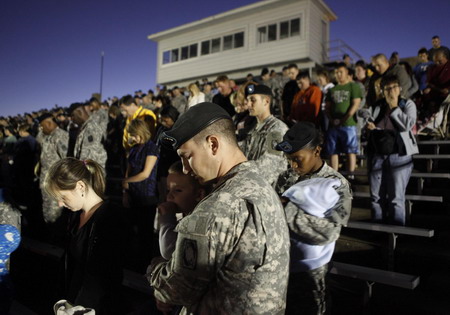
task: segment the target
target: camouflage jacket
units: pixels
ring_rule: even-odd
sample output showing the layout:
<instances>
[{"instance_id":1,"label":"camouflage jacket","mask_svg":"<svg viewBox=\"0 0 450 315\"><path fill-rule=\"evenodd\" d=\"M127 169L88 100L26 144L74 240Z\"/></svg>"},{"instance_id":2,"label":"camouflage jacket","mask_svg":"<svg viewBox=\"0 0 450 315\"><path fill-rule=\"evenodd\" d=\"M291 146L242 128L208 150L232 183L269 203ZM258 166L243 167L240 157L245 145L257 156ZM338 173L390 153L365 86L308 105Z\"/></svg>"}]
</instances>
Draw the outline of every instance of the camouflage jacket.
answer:
<instances>
[{"instance_id":1,"label":"camouflage jacket","mask_svg":"<svg viewBox=\"0 0 450 315\"><path fill-rule=\"evenodd\" d=\"M11 206L9 203L5 202L0 202L0 224L6 224L11 225L18 229L20 232L21 228L21 215L20 211Z\"/></svg>"},{"instance_id":2,"label":"camouflage jacket","mask_svg":"<svg viewBox=\"0 0 450 315\"><path fill-rule=\"evenodd\" d=\"M254 128L250 130L242 146L242 150L248 159L256 161L257 166L263 177L272 185L275 183L279 175L287 169L288 165L287 161L282 152L274 149L277 143L281 142L285 133L287 132L288 128L284 122L271 115L261 124L257 124Z\"/></svg>"},{"instance_id":3,"label":"camouflage jacket","mask_svg":"<svg viewBox=\"0 0 450 315\"><path fill-rule=\"evenodd\" d=\"M99 125L103 132L102 138L105 140L107 135L107 127L109 120L108 111L105 109L99 109L99 110L92 113L91 116L93 120L95 120L98 125Z\"/></svg>"},{"instance_id":4,"label":"camouflage jacket","mask_svg":"<svg viewBox=\"0 0 450 315\"><path fill-rule=\"evenodd\" d=\"M236 166L220 179L212 193L200 202L191 214L182 219L176 229L178 233L175 250L170 260L166 262L154 263L148 268L151 273L148 279L154 290L155 297L163 302L185 306L183 310L184 314L284 314L289 264L289 237L283 209L278 197L271 186L259 176L259 171L253 161L242 163Z\"/></svg>"},{"instance_id":5,"label":"camouflage jacket","mask_svg":"<svg viewBox=\"0 0 450 315\"><path fill-rule=\"evenodd\" d=\"M10 256L11 252L15 250L19 246L20 240L21 218L21 214L18 210L14 208L9 204L5 202L0 202L0 224L1 228L0 232L3 234L0 237L0 282L2 281L2 277L8 274L10 269Z\"/></svg>"},{"instance_id":6,"label":"camouflage jacket","mask_svg":"<svg viewBox=\"0 0 450 315\"><path fill-rule=\"evenodd\" d=\"M351 213L352 201L352 193L348 181L339 173L325 163L318 172L299 177L291 168L281 175L278 180L275 189L280 195L289 188L296 183L307 179L316 178L331 178L341 180L341 185L335 189L339 196L339 200L336 204L330 211L330 215L326 217L322 218L307 214L290 201L285 206L286 217L290 230L300 236L302 242L313 245L324 245L336 241L339 237L342 225L346 226Z\"/></svg>"},{"instance_id":7,"label":"camouflage jacket","mask_svg":"<svg viewBox=\"0 0 450 315\"><path fill-rule=\"evenodd\" d=\"M69 135L68 132L57 127L50 135L45 135L42 133L38 138L40 142L41 146L40 165L41 163L40 178L40 182L43 183L44 178L52 164L61 159L65 158L67 155L69 139Z\"/></svg>"},{"instance_id":8,"label":"camouflage jacket","mask_svg":"<svg viewBox=\"0 0 450 315\"><path fill-rule=\"evenodd\" d=\"M87 159L91 159L95 161L101 165L101 166L105 167L107 156L107 154L102 142L103 131L99 123L90 116L84 123L81 127L78 134L75 145L74 154L76 158L82 160Z\"/></svg>"}]
</instances>

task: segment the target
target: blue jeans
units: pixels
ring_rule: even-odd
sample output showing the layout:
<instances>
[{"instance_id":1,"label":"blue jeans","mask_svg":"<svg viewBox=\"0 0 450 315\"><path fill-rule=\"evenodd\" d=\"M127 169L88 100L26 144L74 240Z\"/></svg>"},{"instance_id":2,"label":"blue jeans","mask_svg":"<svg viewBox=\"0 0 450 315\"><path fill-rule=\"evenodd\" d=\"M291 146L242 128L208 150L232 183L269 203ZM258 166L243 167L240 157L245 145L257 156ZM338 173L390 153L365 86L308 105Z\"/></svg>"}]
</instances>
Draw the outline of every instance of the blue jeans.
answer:
<instances>
[{"instance_id":1,"label":"blue jeans","mask_svg":"<svg viewBox=\"0 0 450 315\"><path fill-rule=\"evenodd\" d=\"M413 167L412 155L400 156L397 154L389 155L375 155L369 159L370 167L369 177L371 198L372 219L376 221L382 221L398 225L405 225L406 212L405 211L405 195L406 189Z\"/></svg>"}]
</instances>

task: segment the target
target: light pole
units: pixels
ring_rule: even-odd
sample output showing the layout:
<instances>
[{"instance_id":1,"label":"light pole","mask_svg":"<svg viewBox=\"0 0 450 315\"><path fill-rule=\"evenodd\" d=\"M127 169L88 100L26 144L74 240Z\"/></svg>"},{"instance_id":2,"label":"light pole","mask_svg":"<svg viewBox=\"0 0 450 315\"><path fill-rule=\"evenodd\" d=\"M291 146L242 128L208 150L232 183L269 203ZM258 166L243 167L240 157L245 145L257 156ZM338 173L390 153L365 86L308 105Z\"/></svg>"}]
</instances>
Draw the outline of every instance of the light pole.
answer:
<instances>
[{"instance_id":1,"label":"light pole","mask_svg":"<svg viewBox=\"0 0 450 315\"><path fill-rule=\"evenodd\" d=\"M101 102L102 98L102 94L103 78L103 71L104 57L104 53L102 50L101 55L101 66L100 83L100 97L99 101Z\"/></svg>"}]
</instances>

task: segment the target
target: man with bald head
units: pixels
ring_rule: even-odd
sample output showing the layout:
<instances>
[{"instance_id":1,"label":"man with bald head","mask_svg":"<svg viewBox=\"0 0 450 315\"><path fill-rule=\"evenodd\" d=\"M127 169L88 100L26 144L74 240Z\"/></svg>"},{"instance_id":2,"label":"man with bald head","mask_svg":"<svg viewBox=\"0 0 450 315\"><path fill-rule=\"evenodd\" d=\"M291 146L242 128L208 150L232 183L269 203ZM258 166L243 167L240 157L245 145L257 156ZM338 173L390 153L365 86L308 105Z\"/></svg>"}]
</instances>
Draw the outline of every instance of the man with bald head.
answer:
<instances>
[{"instance_id":1,"label":"man with bald head","mask_svg":"<svg viewBox=\"0 0 450 315\"><path fill-rule=\"evenodd\" d=\"M405 95L410 88L412 84L411 78L406 71L404 67L398 64L390 65L388 59L385 55L380 53L372 57L372 64L375 69L376 73L372 76L369 82L369 86L366 101L369 106L374 106L377 101L383 98L380 85L382 78L388 76L395 75L399 80L402 95L407 98L411 95Z\"/></svg>"}]
</instances>

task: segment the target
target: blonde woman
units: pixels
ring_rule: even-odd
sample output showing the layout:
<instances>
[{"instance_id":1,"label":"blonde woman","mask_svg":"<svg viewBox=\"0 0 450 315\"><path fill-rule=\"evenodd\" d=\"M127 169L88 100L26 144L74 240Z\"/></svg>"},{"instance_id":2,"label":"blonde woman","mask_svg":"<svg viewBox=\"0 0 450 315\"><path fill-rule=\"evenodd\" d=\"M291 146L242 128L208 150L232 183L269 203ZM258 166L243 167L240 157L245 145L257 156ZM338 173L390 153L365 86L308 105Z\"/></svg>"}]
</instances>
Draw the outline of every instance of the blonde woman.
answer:
<instances>
[{"instance_id":1,"label":"blonde woman","mask_svg":"<svg viewBox=\"0 0 450 315\"><path fill-rule=\"evenodd\" d=\"M199 103L205 102L205 94L202 92L201 92L196 83L191 83L188 87L188 88L190 95L188 101L188 106L190 107Z\"/></svg>"},{"instance_id":2,"label":"blonde woman","mask_svg":"<svg viewBox=\"0 0 450 315\"><path fill-rule=\"evenodd\" d=\"M120 208L111 204L104 199L105 185L104 169L94 160L80 160L73 158L65 158L53 164L47 173L44 183L44 188L58 203L72 211L68 222L66 251L65 256L65 287L64 298L75 304L95 309L97 314L121 314L125 311L119 303L122 299L121 289L123 264L129 231L127 222Z\"/></svg>"},{"instance_id":3,"label":"blonde woman","mask_svg":"<svg viewBox=\"0 0 450 315\"><path fill-rule=\"evenodd\" d=\"M124 205L130 207L132 211L132 218L137 229L137 233L141 255L140 260L140 265L144 268L150 263L150 259L152 255L153 229L153 223L156 212L156 206L158 201L157 192L157 182L156 173L159 156L159 150L157 146L151 139L151 134L149 129L147 123L138 119L131 121L127 129L132 146L128 158L128 164L126 176L122 183L124 195Z\"/></svg>"}]
</instances>

